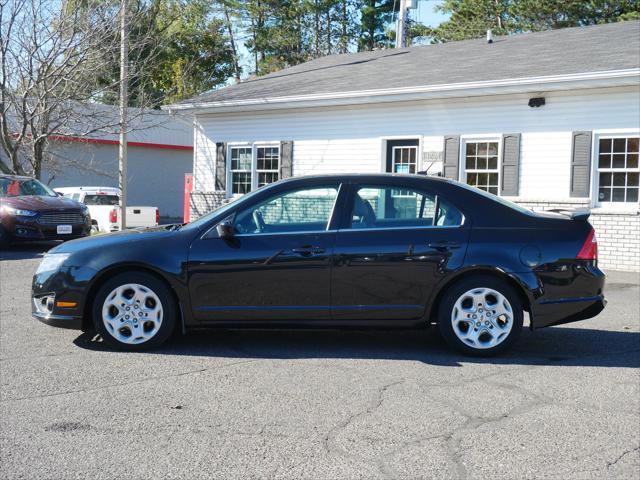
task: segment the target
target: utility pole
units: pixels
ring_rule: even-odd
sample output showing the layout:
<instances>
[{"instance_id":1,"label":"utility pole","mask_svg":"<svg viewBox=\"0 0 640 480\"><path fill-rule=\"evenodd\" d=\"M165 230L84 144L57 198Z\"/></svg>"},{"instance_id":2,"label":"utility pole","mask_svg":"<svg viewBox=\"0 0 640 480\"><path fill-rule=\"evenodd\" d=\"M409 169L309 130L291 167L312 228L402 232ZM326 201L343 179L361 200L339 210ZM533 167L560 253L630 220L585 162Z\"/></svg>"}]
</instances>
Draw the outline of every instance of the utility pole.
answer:
<instances>
[{"instance_id":1,"label":"utility pole","mask_svg":"<svg viewBox=\"0 0 640 480\"><path fill-rule=\"evenodd\" d=\"M119 148L119 186L121 190L120 203L121 227L123 231L126 227L127 183L127 117L128 95L128 21L127 17L128 11L127 4L127 0L120 0L120 31L121 40L120 49L121 56L120 61L120 125Z\"/></svg>"},{"instance_id":2,"label":"utility pole","mask_svg":"<svg viewBox=\"0 0 640 480\"><path fill-rule=\"evenodd\" d=\"M408 14L408 10L417 8L417 0L400 0L400 7L396 24L396 39L395 48L402 48L408 45L406 40L409 21Z\"/></svg>"},{"instance_id":3,"label":"utility pole","mask_svg":"<svg viewBox=\"0 0 640 480\"><path fill-rule=\"evenodd\" d=\"M400 0L400 7L396 27L396 37L395 48L402 48L406 46L406 39L407 17L407 9L406 0Z\"/></svg>"}]
</instances>

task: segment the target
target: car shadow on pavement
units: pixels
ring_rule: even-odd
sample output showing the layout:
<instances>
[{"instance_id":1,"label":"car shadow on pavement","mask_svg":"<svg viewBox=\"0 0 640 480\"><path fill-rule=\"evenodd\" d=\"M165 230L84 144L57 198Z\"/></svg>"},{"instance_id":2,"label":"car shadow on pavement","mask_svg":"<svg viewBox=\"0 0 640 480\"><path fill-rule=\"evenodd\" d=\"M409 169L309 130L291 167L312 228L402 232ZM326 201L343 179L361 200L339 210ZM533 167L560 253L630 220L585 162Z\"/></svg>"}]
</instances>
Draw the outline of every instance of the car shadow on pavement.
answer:
<instances>
[{"instance_id":1,"label":"car shadow on pavement","mask_svg":"<svg viewBox=\"0 0 640 480\"><path fill-rule=\"evenodd\" d=\"M532 332L524 329L521 338L512 349L495 357L483 358L465 356L448 348L435 330L275 330L238 330L217 329L192 332L174 339L166 346L148 353L159 355L192 356L257 359L354 359L415 361L437 366L461 366L461 362L472 363L515 365L545 365L636 368L640 366L640 332L599 330L567 327L554 327ZM79 347L92 350L109 350L101 341L90 334L82 334L73 341Z\"/></svg>"},{"instance_id":2,"label":"car shadow on pavement","mask_svg":"<svg viewBox=\"0 0 640 480\"><path fill-rule=\"evenodd\" d=\"M7 249L0 249L0 261L36 259L41 257L49 250L60 244L60 242L36 242L32 243L16 246L12 246Z\"/></svg>"}]
</instances>

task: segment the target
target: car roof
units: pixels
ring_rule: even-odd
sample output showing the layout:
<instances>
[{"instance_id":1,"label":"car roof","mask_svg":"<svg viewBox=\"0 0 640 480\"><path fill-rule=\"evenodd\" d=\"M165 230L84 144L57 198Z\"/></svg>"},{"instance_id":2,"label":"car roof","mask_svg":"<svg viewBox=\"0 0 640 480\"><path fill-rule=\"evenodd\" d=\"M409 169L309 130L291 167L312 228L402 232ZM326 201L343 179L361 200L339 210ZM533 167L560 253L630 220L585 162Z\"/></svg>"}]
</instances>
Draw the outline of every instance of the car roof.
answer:
<instances>
[{"instance_id":1,"label":"car roof","mask_svg":"<svg viewBox=\"0 0 640 480\"><path fill-rule=\"evenodd\" d=\"M378 173L374 174L368 173L343 173L339 174L310 175L291 177L281 180L281 183L295 183L299 182L303 183L307 180L325 180L341 182L355 181L358 183L384 181L391 179L403 179L425 181L431 181L445 183L458 183L450 179L422 174L408 174L386 173Z\"/></svg>"}]
</instances>

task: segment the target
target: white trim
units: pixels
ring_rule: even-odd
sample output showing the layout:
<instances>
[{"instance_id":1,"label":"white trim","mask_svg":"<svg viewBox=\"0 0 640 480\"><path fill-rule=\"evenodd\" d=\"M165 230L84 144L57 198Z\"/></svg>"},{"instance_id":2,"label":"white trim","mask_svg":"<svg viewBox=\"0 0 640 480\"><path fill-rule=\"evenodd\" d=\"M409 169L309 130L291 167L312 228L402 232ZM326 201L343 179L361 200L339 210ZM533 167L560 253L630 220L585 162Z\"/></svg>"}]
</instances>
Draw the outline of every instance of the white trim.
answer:
<instances>
[{"instance_id":1,"label":"white trim","mask_svg":"<svg viewBox=\"0 0 640 480\"><path fill-rule=\"evenodd\" d=\"M599 202L599 175L600 171L599 164L599 142L601 138L608 139L636 137L640 137L640 130L631 128L625 129L610 129L594 130L592 133L592 141L591 176L590 189L591 195L590 204L594 213L609 213L614 212L635 214L640 210L640 197L638 202ZM631 171L635 172L637 169L624 169L625 172ZM637 172L640 174L640 164ZM608 170L613 173L615 170Z\"/></svg>"},{"instance_id":2,"label":"white trim","mask_svg":"<svg viewBox=\"0 0 640 480\"><path fill-rule=\"evenodd\" d=\"M169 111L194 110L199 113L209 110L220 112L231 111L250 111L270 109L293 108L361 103L370 103L400 101L408 101L420 99L475 96L486 95L563 90L631 85L638 85L640 81L640 68L625 69L568 74L504 79L475 82L466 82L382 89L273 97L267 97L238 100L186 103L169 105L161 108Z\"/></svg>"}]
</instances>

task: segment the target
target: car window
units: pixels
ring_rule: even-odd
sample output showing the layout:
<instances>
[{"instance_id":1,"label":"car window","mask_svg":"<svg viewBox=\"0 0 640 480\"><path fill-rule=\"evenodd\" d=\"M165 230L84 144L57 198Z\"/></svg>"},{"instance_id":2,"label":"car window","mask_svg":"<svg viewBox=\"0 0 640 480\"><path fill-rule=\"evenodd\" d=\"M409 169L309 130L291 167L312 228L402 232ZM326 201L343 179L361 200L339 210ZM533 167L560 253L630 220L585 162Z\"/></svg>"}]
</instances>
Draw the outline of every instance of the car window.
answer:
<instances>
[{"instance_id":1,"label":"car window","mask_svg":"<svg viewBox=\"0 0 640 480\"><path fill-rule=\"evenodd\" d=\"M238 213L234 225L237 234L259 234L299 232L326 230L338 192L338 185L333 186L300 189L279 194Z\"/></svg>"},{"instance_id":2,"label":"car window","mask_svg":"<svg viewBox=\"0 0 640 480\"><path fill-rule=\"evenodd\" d=\"M93 195L87 194L84 199L84 205L92 205L115 206L119 205L119 197L116 195L109 195L99 194Z\"/></svg>"},{"instance_id":3,"label":"car window","mask_svg":"<svg viewBox=\"0 0 640 480\"><path fill-rule=\"evenodd\" d=\"M71 197L73 200L78 201L80 200L80 194L78 193L74 193Z\"/></svg>"},{"instance_id":4,"label":"car window","mask_svg":"<svg viewBox=\"0 0 640 480\"><path fill-rule=\"evenodd\" d=\"M461 212L449 202L442 198L438 198L435 194L410 188L400 188L393 186L365 186L359 188L356 192L351 218L351 229L419 227L442 226L456 226L462 224L463 216Z\"/></svg>"},{"instance_id":5,"label":"car window","mask_svg":"<svg viewBox=\"0 0 640 480\"><path fill-rule=\"evenodd\" d=\"M0 178L0 197L29 196L43 196L54 197L58 195L55 192L45 185L34 179L22 179Z\"/></svg>"}]
</instances>

